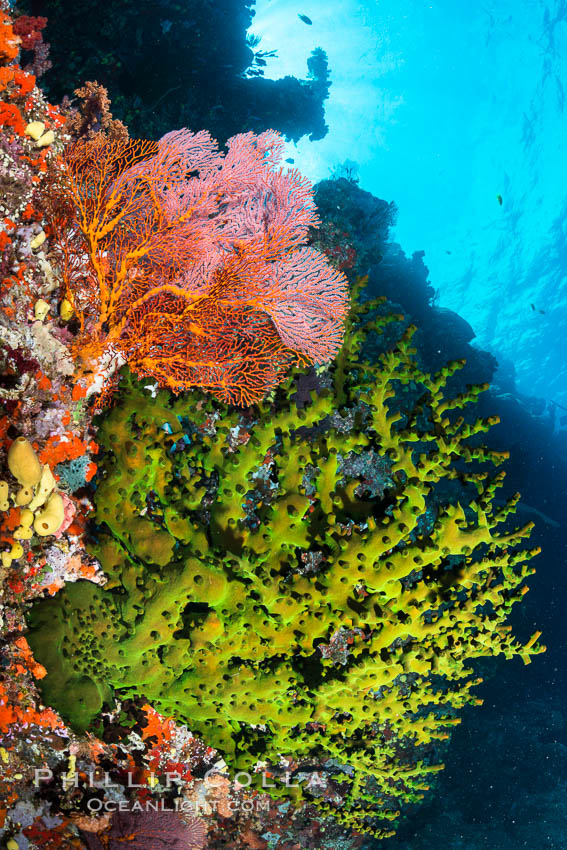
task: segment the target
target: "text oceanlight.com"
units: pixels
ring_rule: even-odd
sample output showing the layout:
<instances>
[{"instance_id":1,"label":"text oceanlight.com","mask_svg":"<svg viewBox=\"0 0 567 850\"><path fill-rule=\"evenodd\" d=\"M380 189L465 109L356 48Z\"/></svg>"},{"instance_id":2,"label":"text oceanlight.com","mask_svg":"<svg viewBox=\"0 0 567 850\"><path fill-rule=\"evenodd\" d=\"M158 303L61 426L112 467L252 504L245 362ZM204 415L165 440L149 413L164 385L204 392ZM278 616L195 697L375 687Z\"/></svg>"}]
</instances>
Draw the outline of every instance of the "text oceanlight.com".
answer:
<instances>
[{"instance_id":1,"label":"text oceanlight.com","mask_svg":"<svg viewBox=\"0 0 567 850\"><path fill-rule=\"evenodd\" d=\"M179 799L169 802L162 800L144 801L129 801L101 800L96 798L87 801L87 808L92 815L102 812L175 812L200 816L209 815L217 811L220 807L219 801L213 800L201 803L193 801ZM270 799L266 794L257 798L245 800L232 799L222 800L222 809L237 810L246 812L259 811L268 811L270 806Z\"/></svg>"}]
</instances>

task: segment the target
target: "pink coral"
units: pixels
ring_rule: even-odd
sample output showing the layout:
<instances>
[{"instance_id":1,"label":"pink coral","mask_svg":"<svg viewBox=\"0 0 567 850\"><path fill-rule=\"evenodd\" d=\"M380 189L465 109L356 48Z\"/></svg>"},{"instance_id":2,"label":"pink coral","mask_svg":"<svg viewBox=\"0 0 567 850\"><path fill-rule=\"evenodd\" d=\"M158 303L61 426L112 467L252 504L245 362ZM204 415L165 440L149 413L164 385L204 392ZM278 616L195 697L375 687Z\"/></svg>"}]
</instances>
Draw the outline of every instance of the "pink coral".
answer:
<instances>
[{"instance_id":1,"label":"pink coral","mask_svg":"<svg viewBox=\"0 0 567 850\"><path fill-rule=\"evenodd\" d=\"M64 518L62 523L55 533L55 537L59 539L72 523L76 513L76 508L74 502L63 492L60 493L63 502L64 510Z\"/></svg>"}]
</instances>

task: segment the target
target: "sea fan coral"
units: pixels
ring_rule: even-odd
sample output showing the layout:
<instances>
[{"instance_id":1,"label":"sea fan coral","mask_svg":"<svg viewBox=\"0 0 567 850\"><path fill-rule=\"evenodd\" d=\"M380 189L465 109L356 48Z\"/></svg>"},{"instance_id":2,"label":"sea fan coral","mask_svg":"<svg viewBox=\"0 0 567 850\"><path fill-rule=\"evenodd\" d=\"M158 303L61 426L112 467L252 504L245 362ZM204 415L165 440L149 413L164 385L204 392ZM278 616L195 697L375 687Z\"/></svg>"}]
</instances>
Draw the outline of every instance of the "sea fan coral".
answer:
<instances>
[{"instance_id":1,"label":"sea fan coral","mask_svg":"<svg viewBox=\"0 0 567 850\"><path fill-rule=\"evenodd\" d=\"M195 817L184 819L175 811L135 811L129 812L114 812L108 831L99 834L87 831L82 833L84 839L89 850L122 850L126 846L131 850L199 850L205 845L207 830L204 821Z\"/></svg>"},{"instance_id":2,"label":"sea fan coral","mask_svg":"<svg viewBox=\"0 0 567 850\"><path fill-rule=\"evenodd\" d=\"M221 155L209 133L180 130L164 136L159 143L122 140L111 142L103 137L80 141L66 150L61 169L50 185L45 202L56 239L65 291L79 318L81 333L74 348L88 371L101 376L118 363L126 362L140 375L152 377L176 392L196 386L212 391L222 400L246 404L260 399L283 379L291 363L329 362L341 346L348 303L346 280L315 250L303 246L309 227L318 224L310 183L295 170L277 168L284 142L275 132L241 134L229 140L227 155Z\"/></svg>"}]
</instances>

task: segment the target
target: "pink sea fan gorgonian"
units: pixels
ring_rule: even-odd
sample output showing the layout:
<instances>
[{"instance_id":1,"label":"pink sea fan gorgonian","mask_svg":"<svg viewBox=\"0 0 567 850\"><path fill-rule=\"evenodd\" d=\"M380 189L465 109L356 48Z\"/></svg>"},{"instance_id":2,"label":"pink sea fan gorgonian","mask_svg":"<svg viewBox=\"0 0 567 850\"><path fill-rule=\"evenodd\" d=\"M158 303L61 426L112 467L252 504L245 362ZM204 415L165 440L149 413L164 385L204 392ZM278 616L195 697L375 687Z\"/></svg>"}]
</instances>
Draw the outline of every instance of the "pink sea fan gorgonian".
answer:
<instances>
[{"instance_id":1,"label":"pink sea fan gorgonian","mask_svg":"<svg viewBox=\"0 0 567 850\"><path fill-rule=\"evenodd\" d=\"M178 392L198 385L225 401L246 404L259 400L282 380L292 364L329 362L341 346L348 303L347 278L329 265L323 254L305 246L309 228L318 224L311 183L297 171L280 168L284 140L275 132L239 134L228 141L226 154L221 153L208 133L180 130L165 135L158 143L98 138L78 142L65 152L60 183L64 197L52 191L51 222L60 254L60 264L68 296L74 306L81 328L75 347L88 375L109 375L109 364L129 363L134 371Z\"/></svg>"}]
</instances>

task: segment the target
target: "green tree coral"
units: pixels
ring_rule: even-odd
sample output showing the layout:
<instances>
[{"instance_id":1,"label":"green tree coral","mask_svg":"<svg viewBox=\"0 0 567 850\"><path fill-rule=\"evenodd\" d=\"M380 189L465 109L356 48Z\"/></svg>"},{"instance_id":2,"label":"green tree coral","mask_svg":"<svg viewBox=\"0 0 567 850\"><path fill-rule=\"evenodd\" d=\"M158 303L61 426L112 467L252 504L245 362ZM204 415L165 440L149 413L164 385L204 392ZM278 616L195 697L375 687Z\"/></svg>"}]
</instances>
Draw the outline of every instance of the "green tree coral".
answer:
<instances>
[{"instance_id":1,"label":"green tree coral","mask_svg":"<svg viewBox=\"0 0 567 850\"><path fill-rule=\"evenodd\" d=\"M361 353L370 328L382 333L396 317L381 316L378 301L361 306L357 292L347 344L302 411L285 392L253 412L221 411L217 403L197 394L175 400L163 391L155 398L128 377L116 407L104 418L98 437L108 453L106 472L97 489L97 519L102 528L96 550L110 579L105 589L82 581L35 605L30 617L29 643L48 673L42 684L44 698L78 729L85 729L112 695L142 694L162 713L176 717L221 750L232 769L249 769L261 759L277 766L281 756L293 756L295 765L325 764L345 803L340 808L318 799L319 807L358 829L384 836L405 803L418 800L440 764L436 743L446 738L463 705L477 703L470 660L489 655L519 656L527 663L540 650L537 633L523 646L515 640L506 621L514 602L522 597L533 551L520 548L532 526L509 527L517 497L498 511L492 501L504 474L491 477L487 469L506 457L482 446L479 437L493 422L465 416L483 386L455 396L448 389L462 363L453 363L431 377L417 367L409 330L373 364ZM361 472L364 468L377 474L382 485L372 488ZM345 648L340 659L331 650L341 640Z\"/></svg>"}]
</instances>

